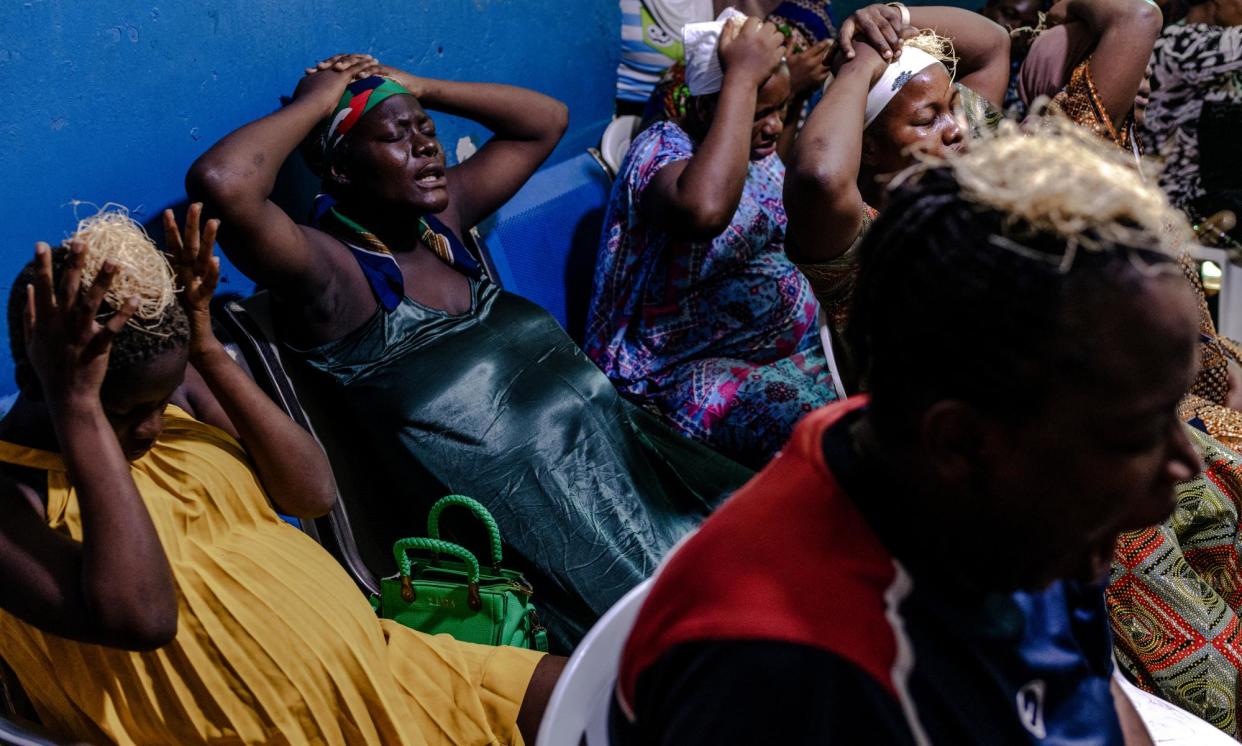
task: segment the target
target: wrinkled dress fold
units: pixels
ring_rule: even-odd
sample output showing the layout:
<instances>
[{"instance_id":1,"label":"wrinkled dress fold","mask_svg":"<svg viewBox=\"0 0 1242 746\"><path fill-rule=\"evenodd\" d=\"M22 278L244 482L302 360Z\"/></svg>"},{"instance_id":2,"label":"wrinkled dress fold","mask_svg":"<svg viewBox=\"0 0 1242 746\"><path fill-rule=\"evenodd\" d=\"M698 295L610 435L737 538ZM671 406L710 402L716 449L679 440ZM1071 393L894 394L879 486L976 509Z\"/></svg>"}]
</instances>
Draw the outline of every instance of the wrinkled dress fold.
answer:
<instances>
[{"instance_id":1,"label":"wrinkled dress fold","mask_svg":"<svg viewBox=\"0 0 1242 746\"><path fill-rule=\"evenodd\" d=\"M296 354L310 367L337 428L349 435L350 457L367 465L369 492L392 537L423 534L427 509L443 493L462 493L478 499L495 515L510 557L535 585L535 601L548 627L553 650L567 651L605 610L653 571L664 554L752 472L710 450L666 430L653 416L626 402L548 313L484 279L472 281L472 307L457 316L421 305L407 297L392 313L379 312L347 337Z\"/></svg>"}]
</instances>

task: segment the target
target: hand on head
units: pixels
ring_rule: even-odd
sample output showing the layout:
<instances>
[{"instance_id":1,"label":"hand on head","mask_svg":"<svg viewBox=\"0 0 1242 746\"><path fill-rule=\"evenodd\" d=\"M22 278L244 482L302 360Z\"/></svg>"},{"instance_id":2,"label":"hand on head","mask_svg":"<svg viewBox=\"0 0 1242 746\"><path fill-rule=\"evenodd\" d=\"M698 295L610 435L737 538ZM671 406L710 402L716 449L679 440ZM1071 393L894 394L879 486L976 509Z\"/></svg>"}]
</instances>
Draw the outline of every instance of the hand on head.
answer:
<instances>
[{"instance_id":1,"label":"hand on head","mask_svg":"<svg viewBox=\"0 0 1242 746\"><path fill-rule=\"evenodd\" d=\"M740 76L758 88L770 77L780 64L786 53L785 38L773 24L763 22L751 16L742 24L731 21L725 25L720 37L718 52L725 77Z\"/></svg>"},{"instance_id":2,"label":"hand on head","mask_svg":"<svg viewBox=\"0 0 1242 746\"><path fill-rule=\"evenodd\" d=\"M77 401L97 401L105 375L112 342L138 308L138 299L130 298L109 317L101 321L96 317L119 268L111 260L104 262L89 288L82 288L82 277L88 248L84 242L76 239L70 247L66 266L58 285L54 280L52 249L44 242L36 245L37 274L35 280L27 286L27 300L23 317L27 360L39 380L43 396L50 406Z\"/></svg>"},{"instance_id":3,"label":"hand on head","mask_svg":"<svg viewBox=\"0 0 1242 746\"><path fill-rule=\"evenodd\" d=\"M202 203L191 204L187 213L184 237L180 231L172 210L165 210L163 216L167 249L173 256L173 264L180 290L179 297L190 323L192 353L216 342L211 326L210 306L219 278L219 258L212 255L219 224L217 219L208 220L200 233Z\"/></svg>"},{"instance_id":4,"label":"hand on head","mask_svg":"<svg viewBox=\"0 0 1242 746\"><path fill-rule=\"evenodd\" d=\"M870 81L868 88L876 84L892 61L882 57L880 52L867 41L856 41L853 48L854 53L852 57L847 58L839 53L834 61L834 70L838 74L847 69L857 69L866 71Z\"/></svg>"},{"instance_id":5,"label":"hand on head","mask_svg":"<svg viewBox=\"0 0 1242 746\"><path fill-rule=\"evenodd\" d=\"M373 56L361 54L341 54L320 62L314 67L306 68L304 77L299 83L294 93L294 99L314 101L324 110L324 116L330 114L337 104L347 85L354 80L359 72L378 64Z\"/></svg>"},{"instance_id":6,"label":"hand on head","mask_svg":"<svg viewBox=\"0 0 1242 746\"><path fill-rule=\"evenodd\" d=\"M857 51L857 41L863 41L869 44L887 61L891 61L900 56L903 39L909 36L903 33L908 28L903 25L901 11L894 7L882 4L872 4L858 10L843 23L838 33L838 43L846 60L853 60Z\"/></svg>"},{"instance_id":7,"label":"hand on head","mask_svg":"<svg viewBox=\"0 0 1242 746\"><path fill-rule=\"evenodd\" d=\"M813 89L822 85L830 73L829 60L835 48L834 40L826 39L808 48L795 51L792 37L787 45L786 57L789 70L791 91L796 95Z\"/></svg>"}]
</instances>

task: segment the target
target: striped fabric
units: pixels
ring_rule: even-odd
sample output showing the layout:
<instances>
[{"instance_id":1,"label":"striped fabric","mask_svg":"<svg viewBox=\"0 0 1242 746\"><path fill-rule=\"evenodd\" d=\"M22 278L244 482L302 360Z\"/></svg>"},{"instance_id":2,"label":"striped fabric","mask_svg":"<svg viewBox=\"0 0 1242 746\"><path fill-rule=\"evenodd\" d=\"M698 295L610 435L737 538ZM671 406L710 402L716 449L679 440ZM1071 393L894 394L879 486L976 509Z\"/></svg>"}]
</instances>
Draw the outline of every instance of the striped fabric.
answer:
<instances>
[{"instance_id":1,"label":"striped fabric","mask_svg":"<svg viewBox=\"0 0 1242 746\"><path fill-rule=\"evenodd\" d=\"M680 34L673 34L661 28L640 0L620 0L622 21L621 32L621 60L617 70L618 77L617 98L624 101L645 102L663 73L672 63L684 59Z\"/></svg>"}]
</instances>

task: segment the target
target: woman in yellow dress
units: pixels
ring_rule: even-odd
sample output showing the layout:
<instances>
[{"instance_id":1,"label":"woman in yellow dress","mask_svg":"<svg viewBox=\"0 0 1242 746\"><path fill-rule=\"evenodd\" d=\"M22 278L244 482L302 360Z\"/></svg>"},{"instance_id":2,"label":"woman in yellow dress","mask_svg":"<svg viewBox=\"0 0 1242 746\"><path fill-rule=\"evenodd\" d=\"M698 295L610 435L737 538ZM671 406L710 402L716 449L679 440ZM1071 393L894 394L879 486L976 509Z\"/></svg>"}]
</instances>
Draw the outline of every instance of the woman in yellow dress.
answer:
<instances>
[{"instance_id":1,"label":"woman in yellow dress","mask_svg":"<svg viewBox=\"0 0 1242 746\"><path fill-rule=\"evenodd\" d=\"M313 440L267 400L212 335L208 307L219 271L211 252L217 222L199 234L200 206L194 205L183 241L170 212L164 215L170 248L175 251L178 304L172 271L137 225L112 213L86 221L67 250L38 245L35 259L19 276L8 309L21 396L0 425L0 572L0 656L13 668L43 724L57 734L94 743L229 743L508 744L532 737L560 663L530 651L460 643L446 636L431 637L377 618L341 567L311 539L278 517L273 507L302 518L324 514L336 494L328 464Z\"/></svg>"}]
</instances>

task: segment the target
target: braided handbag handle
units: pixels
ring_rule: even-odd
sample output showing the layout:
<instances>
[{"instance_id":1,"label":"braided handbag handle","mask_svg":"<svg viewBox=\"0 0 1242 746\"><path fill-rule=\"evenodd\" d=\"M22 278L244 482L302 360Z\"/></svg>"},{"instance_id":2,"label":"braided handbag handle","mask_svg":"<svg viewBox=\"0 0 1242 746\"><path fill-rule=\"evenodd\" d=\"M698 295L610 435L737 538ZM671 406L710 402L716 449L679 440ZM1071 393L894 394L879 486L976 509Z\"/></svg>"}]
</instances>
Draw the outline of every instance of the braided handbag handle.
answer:
<instances>
[{"instance_id":1,"label":"braided handbag handle","mask_svg":"<svg viewBox=\"0 0 1242 746\"><path fill-rule=\"evenodd\" d=\"M476 500L467 496L454 494L443 497L432 506L428 518L428 535L436 540L440 540L439 523L439 518L443 510L451 506L458 506L468 508L485 526L489 537L492 565L498 572L502 562L502 552L500 532L498 526L489 511L480 503Z\"/></svg>"},{"instance_id":2,"label":"braided handbag handle","mask_svg":"<svg viewBox=\"0 0 1242 746\"><path fill-rule=\"evenodd\" d=\"M453 543L437 539L416 537L398 540L393 547L394 556L397 562L400 575L404 578L408 578L412 570L412 563L407 553L411 550L421 550L451 555L465 563L469 570L469 582L476 584L480 581L480 566L474 555L463 547Z\"/></svg>"}]
</instances>

